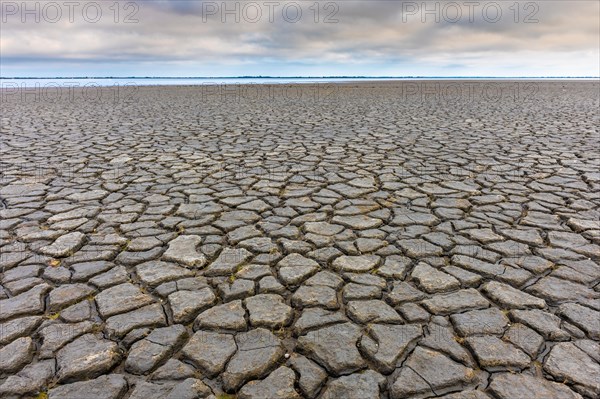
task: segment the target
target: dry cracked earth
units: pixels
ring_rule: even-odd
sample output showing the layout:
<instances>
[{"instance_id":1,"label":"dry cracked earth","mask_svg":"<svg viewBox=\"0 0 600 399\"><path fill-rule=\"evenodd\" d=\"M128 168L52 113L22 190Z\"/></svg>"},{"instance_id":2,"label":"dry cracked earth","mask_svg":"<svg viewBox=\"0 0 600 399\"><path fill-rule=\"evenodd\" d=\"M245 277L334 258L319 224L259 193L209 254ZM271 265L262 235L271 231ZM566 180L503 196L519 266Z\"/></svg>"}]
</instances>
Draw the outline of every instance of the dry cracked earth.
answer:
<instances>
[{"instance_id":1,"label":"dry cracked earth","mask_svg":"<svg viewBox=\"0 0 600 399\"><path fill-rule=\"evenodd\" d=\"M0 397L70 399L236 398L241 399L398 399L402 398L495 399L599 398L600 392L600 225L599 84L595 82L536 82L532 94L514 96L516 82L495 83L508 94L500 98L424 97L407 92L400 82L338 85L315 95L310 86L295 86L294 96L279 92L259 98L229 91L225 95L197 86L139 88L117 102L108 88L102 98L53 98L12 97L2 103L1 132Z\"/></svg>"}]
</instances>

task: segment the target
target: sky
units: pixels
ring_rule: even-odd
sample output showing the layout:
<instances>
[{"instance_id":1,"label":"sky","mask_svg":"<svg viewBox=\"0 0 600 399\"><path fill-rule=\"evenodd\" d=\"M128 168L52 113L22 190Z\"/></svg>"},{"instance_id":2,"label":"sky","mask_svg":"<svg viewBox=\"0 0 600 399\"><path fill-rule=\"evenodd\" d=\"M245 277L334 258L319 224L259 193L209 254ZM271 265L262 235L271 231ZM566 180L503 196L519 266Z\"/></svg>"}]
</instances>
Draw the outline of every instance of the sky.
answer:
<instances>
[{"instance_id":1,"label":"sky","mask_svg":"<svg viewBox=\"0 0 600 399\"><path fill-rule=\"evenodd\" d=\"M436 1L298 1L171 1L167 0L145 1L12 1L0 0L0 77L149 76L439 76L600 76L600 1Z\"/></svg>"}]
</instances>

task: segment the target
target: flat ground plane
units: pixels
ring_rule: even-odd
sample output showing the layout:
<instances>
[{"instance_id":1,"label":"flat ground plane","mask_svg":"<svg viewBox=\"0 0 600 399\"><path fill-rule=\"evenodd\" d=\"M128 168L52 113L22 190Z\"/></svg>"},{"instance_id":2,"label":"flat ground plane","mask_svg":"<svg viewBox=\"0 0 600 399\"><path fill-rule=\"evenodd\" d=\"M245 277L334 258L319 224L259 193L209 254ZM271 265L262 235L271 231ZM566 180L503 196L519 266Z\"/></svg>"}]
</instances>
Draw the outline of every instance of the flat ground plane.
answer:
<instances>
[{"instance_id":1,"label":"flat ground plane","mask_svg":"<svg viewBox=\"0 0 600 399\"><path fill-rule=\"evenodd\" d=\"M396 82L283 86L229 86L126 87L86 91L82 89L3 94L1 123L0 248L0 394L1 398L106 399L182 399L205 398L272 399L398 399L402 398L495 399L599 398L600 392L600 217L599 82Z\"/></svg>"}]
</instances>

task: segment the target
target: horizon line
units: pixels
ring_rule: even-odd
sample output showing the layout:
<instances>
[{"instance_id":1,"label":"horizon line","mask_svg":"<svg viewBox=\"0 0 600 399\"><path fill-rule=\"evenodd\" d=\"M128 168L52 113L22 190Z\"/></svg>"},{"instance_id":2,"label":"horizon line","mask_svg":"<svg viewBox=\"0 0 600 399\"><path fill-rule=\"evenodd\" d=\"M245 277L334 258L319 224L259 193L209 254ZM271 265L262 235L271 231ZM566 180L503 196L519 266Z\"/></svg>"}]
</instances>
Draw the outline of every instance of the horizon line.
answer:
<instances>
[{"instance_id":1,"label":"horizon line","mask_svg":"<svg viewBox=\"0 0 600 399\"><path fill-rule=\"evenodd\" d=\"M0 77L0 79L254 79L258 78L263 79L343 79L347 78L360 79L396 79L433 78L437 79L444 78L457 78L466 79L464 78L479 79L491 78L500 79L521 79L525 78L546 79L558 78L577 79L583 78L590 79L600 79L600 76L526 76L500 76L488 75L466 76L462 75L450 76L437 76L415 75L391 76L344 75L314 76L283 76L244 75L240 76L73 76L60 76L48 77L22 76Z\"/></svg>"}]
</instances>

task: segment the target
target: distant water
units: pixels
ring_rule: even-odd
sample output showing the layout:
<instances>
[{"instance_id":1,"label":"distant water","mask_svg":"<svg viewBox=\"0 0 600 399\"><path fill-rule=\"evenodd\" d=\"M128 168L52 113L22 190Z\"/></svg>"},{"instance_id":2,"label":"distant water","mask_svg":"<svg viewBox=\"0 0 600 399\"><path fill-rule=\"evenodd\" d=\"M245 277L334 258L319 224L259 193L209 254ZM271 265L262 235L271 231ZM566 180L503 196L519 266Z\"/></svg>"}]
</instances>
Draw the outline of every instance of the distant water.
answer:
<instances>
[{"instance_id":1,"label":"distant water","mask_svg":"<svg viewBox=\"0 0 600 399\"><path fill-rule=\"evenodd\" d=\"M24 88L45 87L68 87L131 86L172 85L199 85L222 84L279 84L302 83L324 83L370 81L417 80L524 80L597 80L599 78L506 78L484 77L477 78L469 77L385 77L381 78L365 77L342 77L338 78L332 77L314 77L303 78L299 77L279 78L250 77L216 78L71 78L0 78L0 88L8 89L18 87Z\"/></svg>"}]
</instances>

